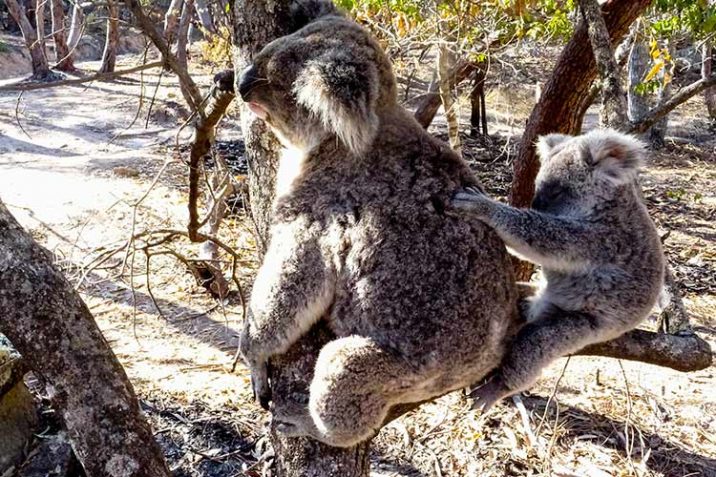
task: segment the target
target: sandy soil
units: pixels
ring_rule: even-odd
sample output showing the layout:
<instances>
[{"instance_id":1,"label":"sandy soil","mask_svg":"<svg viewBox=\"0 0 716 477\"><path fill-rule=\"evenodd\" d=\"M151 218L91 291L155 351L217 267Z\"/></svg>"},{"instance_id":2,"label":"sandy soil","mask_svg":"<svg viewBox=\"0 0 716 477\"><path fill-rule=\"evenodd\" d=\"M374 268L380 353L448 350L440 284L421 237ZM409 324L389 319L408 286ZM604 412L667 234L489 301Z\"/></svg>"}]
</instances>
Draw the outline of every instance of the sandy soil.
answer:
<instances>
[{"instance_id":1,"label":"sandy soil","mask_svg":"<svg viewBox=\"0 0 716 477\"><path fill-rule=\"evenodd\" d=\"M243 310L236 295L220 303L209 297L179 262L167 256L153 256L148 272L145 255L119 253L98 267L95 258L126 241L133 231L186 227L186 168L173 144L183 118L174 78L163 75L147 128L144 122L158 76L156 70L119 81L29 92L18 99L16 94L0 93L0 197L33 235L55 253L58 262L76 284L133 381L176 475L259 475L270 462L264 434L268 416L250 401L249 375L241 365L234 375L229 372ZM485 416L471 410L461 392L448 395L388 425L375 441L374 474L383 476L570 475L606 476L611 475L716 476L716 378L713 367L696 373L685 374L637 363L582 357L553 364L523 402L529 417L529 432L514 404L504 403ZM686 302L698 332L716 348L716 271L716 142L701 117L702 106L697 100L676 114L669 148L656 156L643 181L647 200L660 227L674 229L667 246L686 291ZM491 128L501 134L493 143L468 142L467 156L492 193L504 195L515 141L533 94L530 88L522 88L519 100L509 98L504 88L490 91ZM248 289L257 264L248 225L240 211L225 223L220 235L240 252L239 281ZM225 142L241 137L233 114L223 123L219 138ZM197 255L197 246L178 241L171 247L189 257ZM136 206L167 159L172 160L142 203ZM198 74L198 83L208 85L210 76ZM136 60L123 58L124 67ZM90 70L96 63L81 65Z\"/></svg>"}]
</instances>

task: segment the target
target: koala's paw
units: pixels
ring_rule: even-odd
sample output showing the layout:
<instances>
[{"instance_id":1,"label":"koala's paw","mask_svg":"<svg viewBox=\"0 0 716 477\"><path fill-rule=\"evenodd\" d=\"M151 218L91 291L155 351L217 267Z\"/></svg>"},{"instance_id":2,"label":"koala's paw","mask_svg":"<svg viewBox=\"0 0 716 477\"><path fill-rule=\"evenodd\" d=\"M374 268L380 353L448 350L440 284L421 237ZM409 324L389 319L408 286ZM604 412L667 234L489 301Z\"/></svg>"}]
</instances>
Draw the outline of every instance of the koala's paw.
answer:
<instances>
[{"instance_id":1,"label":"koala's paw","mask_svg":"<svg viewBox=\"0 0 716 477\"><path fill-rule=\"evenodd\" d=\"M266 362L251 366L251 381L254 397L259 403L264 410L269 410L269 406L272 396L271 390L268 377L268 364Z\"/></svg>"},{"instance_id":2,"label":"koala's paw","mask_svg":"<svg viewBox=\"0 0 716 477\"><path fill-rule=\"evenodd\" d=\"M479 212L483 210L490 200L481 190L475 187L467 187L457 191L452 198L452 206L456 208L470 211Z\"/></svg>"},{"instance_id":3,"label":"koala's paw","mask_svg":"<svg viewBox=\"0 0 716 477\"><path fill-rule=\"evenodd\" d=\"M485 413L498 401L511 394L499 376L495 376L487 382L474 389L470 394L470 396L473 400L472 409L479 410L483 413Z\"/></svg>"}]
</instances>

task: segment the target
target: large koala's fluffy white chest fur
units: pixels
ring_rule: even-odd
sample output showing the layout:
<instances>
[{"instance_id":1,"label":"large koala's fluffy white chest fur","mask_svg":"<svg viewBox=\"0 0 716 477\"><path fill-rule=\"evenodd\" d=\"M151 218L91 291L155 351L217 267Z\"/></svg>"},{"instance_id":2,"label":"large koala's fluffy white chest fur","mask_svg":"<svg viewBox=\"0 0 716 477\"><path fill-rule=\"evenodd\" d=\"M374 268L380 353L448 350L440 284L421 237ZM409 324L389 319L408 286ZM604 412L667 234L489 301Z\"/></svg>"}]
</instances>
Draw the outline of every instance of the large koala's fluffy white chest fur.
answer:
<instances>
[{"instance_id":1,"label":"large koala's fluffy white chest fur","mask_svg":"<svg viewBox=\"0 0 716 477\"><path fill-rule=\"evenodd\" d=\"M302 149L294 147L283 147L279 161L279 166L277 171L275 191L275 202L281 198L290 194L297 178L301 175L307 155L306 151Z\"/></svg>"}]
</instances>

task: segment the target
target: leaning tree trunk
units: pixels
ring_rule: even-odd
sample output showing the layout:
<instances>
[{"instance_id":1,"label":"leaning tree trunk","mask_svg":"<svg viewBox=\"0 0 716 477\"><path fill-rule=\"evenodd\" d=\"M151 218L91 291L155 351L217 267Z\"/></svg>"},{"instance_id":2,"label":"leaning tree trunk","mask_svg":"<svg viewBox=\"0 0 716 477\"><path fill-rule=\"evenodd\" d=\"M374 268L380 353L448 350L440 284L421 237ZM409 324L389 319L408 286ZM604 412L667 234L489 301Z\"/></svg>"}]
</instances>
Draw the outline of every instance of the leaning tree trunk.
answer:
<instances>
[{"instance_id":1,"label":"leaning tree trunk","mask_svg":"<svg viewBox=\"0 0 716 477\"><path fill-rule=\"evenodd\" d=\"M713 48L711 42L707 41L702 46L702 59L701 76L703 80L707 79L713 75ZM704 98L706 103L708 115L711 119L716 120L716 88L712 88L704 90Z\"/></svg>"},{"instance_id":2,"label":"leaning tree trunk","mask_svg":"<svg viewBox=\"0 0 716 477\"><path fill-rule=\"evenodd\" d=\"M521 139L518 153L513 166L514 173L510 194L510 204L519 207L529 207L534 193L534 183L539 167L535 146L538 136L555 132L575 134L580 131L584 115L589 105L585 100L590 97L589 92L591 85L597 74L596 66L585 24L581 22L571 39L564 48L550 77L543 89L541 97L531 114ZM609 0L601 6L612 44L617 44L626 33L633 22L650 4L652 0ZM530 266L519 266L517 272L518 280L528 280L532 270Z\"/></svg>"},{"instance_id":3,"label":"leaning tree trunk","mask_svg":"<svg viewBox=\"0 0 716 477\"><path fill-rule=\"evenodd\" d=\"M275 451L276 473L277 477L317 477L330 476L353 477L367 477L369 472L369 441L348 449L332 448L309 439L297 438L287 439L272 430L271 437ZM262 254L265 250L270 222L279 145L276 139L268 131L264 123L260 121L242 103L241 108L241 121L246 147L246 155L249 167L249 192L252 217L256 228L257 244ZM236 47L234 61L237 74L249 65L253 56L268 42L289 32L291 22L288 2L276 2L269 0L236 0L234 7L234 43ZM324 329L316 329L303 338L284 355L272 361L271 383L275 407L280 409L286 399L307 398L308 386L313 373L313 364L320 349L331 337Z\"/></svg>"},{"instance_id":4,"label":"leaning tree trunk","mask_svg":"<svg viewBox=\"0 0 716 477\"><path fill-rule=\"evenodd\" d=\"M62 0L51 0L52 28L52 34L55 46L56 62L55 68L62 71L75 71L72 52L68 46L64 23L65 16L62 4Z\"/></svg>"},{"instance_id":5,"label":"leaning tree trunk","mask_svg":"<svg viewBox=\"0 0 716 477\"><path fill-rule=\"evenodd\" d=\"M0 332L7 336L31 368L47 382L47 390L54 406L63 419L73 448L87 475L94 476L161 477L170 475L161 451L148 424L141 413L136 395L122 367L107 343L87 307L73 287L53 265L51 253L38 245L20 226L0 200Z\"/></svg>"},{"instance_id":6,"label":"leaning tree trunk","mask_svg":"<svg viewBox=\"0 0 716 477\"><path fill-rule=\"evenodd\" d=\"M178 26L182 11L183 0L172 0L165 15L164 22L164 37L167 43L171 45L175 39Z\"/></svg>"},{"instance_id":7,"label":"leaning tree trunk","mask_svg":"<svg viewBox=\"0 0 716 477\"><path fill-rule=\"evenodd\" d=\"M108 16L106 28L107 28L106 35L105 45L102 58L102 62L98 72L103 73L113 72L115 69L118 45L119 41L119 7L116 0L107 0L107 4Z\"/></svg>"},{"instance_id":8,"label":"leaning tree trunk","mask_svg":"<svg viewBox=\"0 0 716 477\"><path fill-rule=\"evenodd\" d=\"M29 20L23 5L18 4L17 0L6 0L6 4L11 15L20 28L24 40L30 52L32 68L33 73L32 78L38 80L44 80L52 75L44 49L44 42L39 42L36 31L33 27Z\"/></svg>"}]
</instances>

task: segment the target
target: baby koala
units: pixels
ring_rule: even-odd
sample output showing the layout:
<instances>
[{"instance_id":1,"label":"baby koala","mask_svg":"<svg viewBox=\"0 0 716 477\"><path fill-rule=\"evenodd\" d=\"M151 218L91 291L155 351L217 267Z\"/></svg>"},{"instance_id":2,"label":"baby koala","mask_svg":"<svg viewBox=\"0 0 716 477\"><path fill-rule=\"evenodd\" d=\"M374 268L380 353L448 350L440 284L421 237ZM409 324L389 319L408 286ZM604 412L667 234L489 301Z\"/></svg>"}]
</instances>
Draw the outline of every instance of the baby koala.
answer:
<instances>
[{"instance_id":1,"label":"baby koala","mask_svg":"<svg viewBox=\"0 0 716 477\"><path fill-rule=\"evenodd\" d=\"M662 287L664 262L659 236L643 202L636 177L645 152L643 144L630 136L611 130L596 130L577 137L555 134L540 137L537 146L541 161L532 209L519 209L494 201L475 189L464 189L455 195L452 205L473 214L495 229L510 249L528 261L541 265L546 284L531 300L527 314L527 324L521 329L492 379L474 391L475 405L486 412L496 401L532 386L542 369L558 358L575 352L589 345L615 338L637 326L650 312L656 302Z\"/></svg>"}]
</instances>

